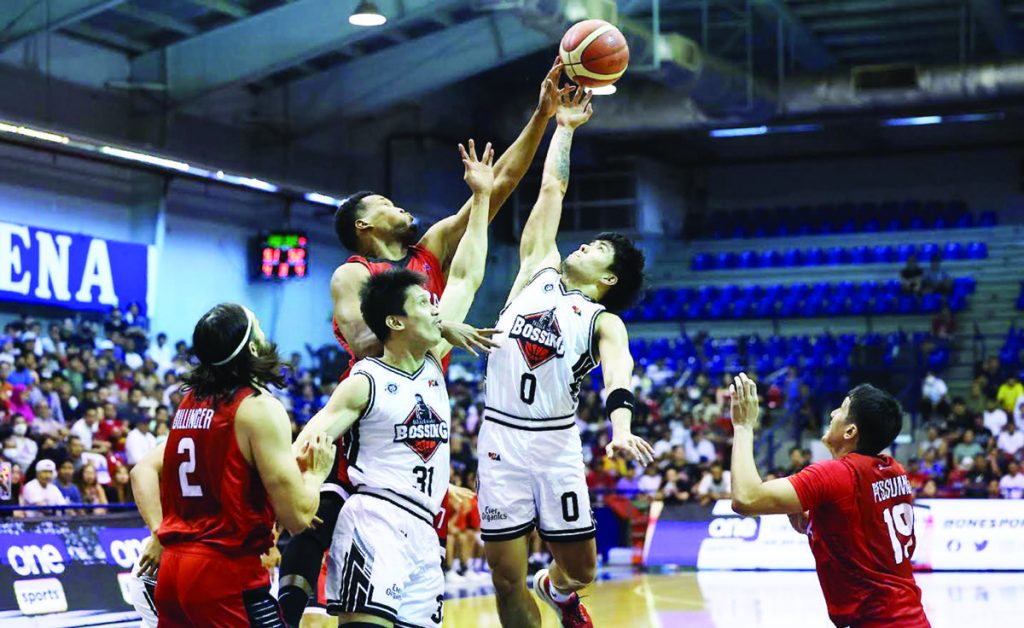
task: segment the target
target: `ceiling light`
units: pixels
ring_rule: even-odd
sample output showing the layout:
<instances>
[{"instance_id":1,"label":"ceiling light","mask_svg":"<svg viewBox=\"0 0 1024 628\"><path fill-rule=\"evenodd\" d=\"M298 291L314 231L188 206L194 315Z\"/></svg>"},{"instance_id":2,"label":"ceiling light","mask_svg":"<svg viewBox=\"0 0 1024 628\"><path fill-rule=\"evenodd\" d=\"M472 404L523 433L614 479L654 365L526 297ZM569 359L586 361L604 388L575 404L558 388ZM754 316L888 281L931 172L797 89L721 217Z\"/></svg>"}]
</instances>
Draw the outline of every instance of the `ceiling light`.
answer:
<instances>
[{"instance_id":1,"label":"ceiling light","mask_svg":"<svg viewBox=\"0 0 1024 628\"><path fill-rule=\"evenodd\" d=\"M762 135L768 133L768 126L759 126L757 127L748 127L721 129L717 129L710 131L710 136L714 138L739 137Z\"/></svg>"},{"instance_id":2,"label":"ceiling light","mask_svg":"<svg viewBox=\"0 0 1024 628\"><path fill-rule=\"evenodd\" d=\"M314 203L333 206L337 207L341 205L343 201L327 195L321 194L317 192L309 192L304 194L305 200Z\"/></svg>"},{"instance_id":3,"label":"ceiling light","mask_svg":"<svg viewBox=\"0 0 1024 628\"><path fill-rule=\"evenodd\" d=\"M919 116L917 117L896 118L885 120L882 124L886 126L916 126L940 124L943 122L942 116Z\"/></svg>"},{"instance_id":4,"label":"ceiling light","mask_svg":"<svg viewBox=\"0 0 1024 628\"><path fill-rule=\"evenodd\" d=\"M190 168L187 163L153 155L107 146L102 146L99 150L100 153L133 161L136 161L165 168L172 169L184 172L188 172Z\"/></svg>"},{"instance_id":5,"label":"ceiling light","mask_svg":"<svg viewBox=\"0 0 1024 628\"><path fill-rule=\"evenodd\" d=\"M387 19L379 10L374 3L368 0L362 0L349 18L349 23L355 26L369 27L380 26L386 23Z\"/></svg>"},{"instance_id":6,"label":"ceiling light","mask_svg":"<svg viewBox=\"0 0 1024 628\"><path fill-rule=\"evenodd\" d=\"M600 96L612 95L617 92L617 87L613 84L603 86L594 88L592 88L589 90L593 95Z\"/></svg>"}]
</instances>

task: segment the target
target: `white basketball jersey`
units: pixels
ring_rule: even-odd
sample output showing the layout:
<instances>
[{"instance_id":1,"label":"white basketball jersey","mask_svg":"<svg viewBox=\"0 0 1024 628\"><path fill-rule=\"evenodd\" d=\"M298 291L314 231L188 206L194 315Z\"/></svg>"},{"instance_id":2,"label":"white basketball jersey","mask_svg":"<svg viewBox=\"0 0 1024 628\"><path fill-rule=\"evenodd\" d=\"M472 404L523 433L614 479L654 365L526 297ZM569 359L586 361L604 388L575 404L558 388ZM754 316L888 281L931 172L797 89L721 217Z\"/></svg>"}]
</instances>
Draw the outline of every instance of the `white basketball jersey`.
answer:
<instances>
[{"instance_id":1,"label":"white basketball jersey","mask_svg":"<svg viewBox=\"0 0 1024 628\"><path fill-rule=\"evenodd\" d=\"M492 350L488 358L486 376L486 418L502 425L534 431L561 429L573 425L578 402L579 387L584 376L597 366L598 358L594 341L596 321L604 307L575 290L567 291L561 281L561 274L553 268L546 268L536 274L502 312L496 325L502 332L497 338L501 348Z\"/></svg>"},{"instance_id":2,"label":"white basketball jersey","mask_svg":"<svg viewBox=\"0 0 1024 628\"><path fill-rule=\"evenodd\" d=\"M369 402L363 414L350 430L346 439L346 454L349 465L349 477L357 492L383 498L432 523L448 488L450 471L450 405L443 369L429 353L423 364L415 374L407 374L374 357L360 360L353 366L352 375L363 374L371 380Z\"/></svg>"}]
</instances>

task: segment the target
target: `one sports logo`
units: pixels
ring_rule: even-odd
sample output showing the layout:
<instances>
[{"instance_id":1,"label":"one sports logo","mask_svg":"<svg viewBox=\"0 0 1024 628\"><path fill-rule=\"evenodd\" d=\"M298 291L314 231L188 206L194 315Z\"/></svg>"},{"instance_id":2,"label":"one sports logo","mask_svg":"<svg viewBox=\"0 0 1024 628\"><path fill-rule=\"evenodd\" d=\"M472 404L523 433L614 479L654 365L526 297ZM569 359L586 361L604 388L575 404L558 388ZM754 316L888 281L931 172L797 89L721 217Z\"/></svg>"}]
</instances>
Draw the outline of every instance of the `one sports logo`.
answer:
<instances>
[{"instance_id":1,"label":"one sports logo","mask_svg":"<svg viewBox=\"0 0 1024 628\"><path fill-rule=\"evenodd\" d=\"M395 431L394 442L404 443L411 449L425 462L429 461L442 443L447 443L449 439L449 427L432 408L425 403L421 395L416 394L416 404L404 422L394 426Z\"/></svg>"},{"instance_id":2,"label":"one sports logo","mask_svg":"<svg viewBox=\"0 0 1024 628\"><path fill-rule=\"evenodd\" d=\"M564 353L564 340L553 308L547 311L530 314L525 316L517 316L509 332L509 337L515 339L530 369L534 370L555 357L562 357Z\"/></svg>"}]
</instances>

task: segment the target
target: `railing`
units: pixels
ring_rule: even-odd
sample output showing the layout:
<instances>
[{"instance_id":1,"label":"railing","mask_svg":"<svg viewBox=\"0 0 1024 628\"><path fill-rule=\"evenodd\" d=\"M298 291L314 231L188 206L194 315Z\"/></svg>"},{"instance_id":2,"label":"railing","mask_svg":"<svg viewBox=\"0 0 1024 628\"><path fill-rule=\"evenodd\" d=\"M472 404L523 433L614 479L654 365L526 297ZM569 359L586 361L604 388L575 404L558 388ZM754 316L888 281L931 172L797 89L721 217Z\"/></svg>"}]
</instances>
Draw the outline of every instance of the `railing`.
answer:
<instances>
[{"instance_id":1,"label":"railing","mask_svg":"<svg viewBox=\"0 0 1024 628\"><path fill-rule=\"evenodd\" d=\"M61 515L71 511L70 515L76 515L78 511L88 511L105 510L111 512L126 512L135 511L137 507L133 501L125 503L91 504L76 504L47 506L19 505L0 505L0 517L18 516L14 513L41 512L54 516ZM99 513L98 516L105 513Z\"/></svg>"}]
</instances>

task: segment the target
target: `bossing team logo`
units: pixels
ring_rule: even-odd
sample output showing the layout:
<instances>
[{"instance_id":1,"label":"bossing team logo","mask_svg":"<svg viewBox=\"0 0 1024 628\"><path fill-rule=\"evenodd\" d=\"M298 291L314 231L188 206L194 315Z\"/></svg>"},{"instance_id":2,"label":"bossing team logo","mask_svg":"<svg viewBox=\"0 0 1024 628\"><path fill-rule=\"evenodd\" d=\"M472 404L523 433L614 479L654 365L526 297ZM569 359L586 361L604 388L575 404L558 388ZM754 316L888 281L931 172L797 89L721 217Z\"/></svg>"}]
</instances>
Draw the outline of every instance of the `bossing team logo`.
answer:
<instances>
[{"instance_id":1,"label":"bossing team logo","mask_svg":"<svg viewBox=\"0 0 1024 628\"><path fill-rule=\"evenodd\" d=\"M564 342L558 322L555 316L555 310L553 309L524 316L517 316L509 333L509 337L515 339L530 369L533 370L555 357L562 357L564 353Z\"/></svg>"},{"instance_id":2,"label":"bossing team logo","mask_svg":"<svg viewBox=\"0 0 1024 628\"><path fill-rule=\"evenodd\" d=\"M425 462L429 461L442 443L447 443L449 439L449 427L432 408L426 404L421 395L417 394L415 405L406 419L400 424L394 426L395 430L394 442L403 443L411 449Z\"/></svg>"}]
</instances>

